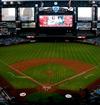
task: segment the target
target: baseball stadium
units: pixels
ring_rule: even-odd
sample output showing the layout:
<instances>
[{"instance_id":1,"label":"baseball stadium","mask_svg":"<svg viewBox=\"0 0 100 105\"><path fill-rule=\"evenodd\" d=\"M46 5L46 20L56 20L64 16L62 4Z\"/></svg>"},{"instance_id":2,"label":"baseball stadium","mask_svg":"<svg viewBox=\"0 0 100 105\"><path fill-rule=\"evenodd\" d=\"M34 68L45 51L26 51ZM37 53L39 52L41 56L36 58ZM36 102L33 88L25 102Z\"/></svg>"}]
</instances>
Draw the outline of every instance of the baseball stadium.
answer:
<instances>
[{"instance_id":1,"label":"baseball stadium","mask_svg":"<svg viewBox=\"0 0 100 105\"><path fill-rule=\"evenodd\" d=\"M57 1L51 0L1 0L0 3L0 105L61 105L100 105L100 0L55 0Z\"/></svg>"}]
</instances>

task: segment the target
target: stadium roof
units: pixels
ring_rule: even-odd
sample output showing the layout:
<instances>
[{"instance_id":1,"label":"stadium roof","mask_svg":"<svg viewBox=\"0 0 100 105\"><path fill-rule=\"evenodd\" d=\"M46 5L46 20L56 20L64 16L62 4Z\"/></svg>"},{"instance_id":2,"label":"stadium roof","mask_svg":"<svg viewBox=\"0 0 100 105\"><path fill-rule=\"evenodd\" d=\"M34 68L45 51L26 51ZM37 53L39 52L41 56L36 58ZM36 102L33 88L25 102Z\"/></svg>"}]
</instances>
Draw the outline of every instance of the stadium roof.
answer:
<instances>
[{"instance_id":1,"label":"stadium roof","mask_svg":"<svg viewBox=\"0 0 100 105\"><path fill-rule=\"evenodd\" d=\"M1 1L3 2L7 1L6 2L14 1L16 2L21 1L19 2L24 1L22 2L29 1L56 1L54 0L0 0L1 3ZM88 1L100 1L100 0L71 0L72 2L76 1L80 2L79 1L87 2ZM71 1L69 0L55 0L58 1Z\"/></svg>"},{"instance_id":2,"label":"stadium roof","mask_svg":"<svg viewBox=\"0 0 100 105\"><path fill-rule=\"evenodd\" d=\"M54 0L0 0L3 1L56 1ZM91 0L71 0L74 1L93 1ZM59 1L70 1L68 0L56 0ZM100 1L100 0L94 0L96 1Z\"/></svg>"}]
</instances>

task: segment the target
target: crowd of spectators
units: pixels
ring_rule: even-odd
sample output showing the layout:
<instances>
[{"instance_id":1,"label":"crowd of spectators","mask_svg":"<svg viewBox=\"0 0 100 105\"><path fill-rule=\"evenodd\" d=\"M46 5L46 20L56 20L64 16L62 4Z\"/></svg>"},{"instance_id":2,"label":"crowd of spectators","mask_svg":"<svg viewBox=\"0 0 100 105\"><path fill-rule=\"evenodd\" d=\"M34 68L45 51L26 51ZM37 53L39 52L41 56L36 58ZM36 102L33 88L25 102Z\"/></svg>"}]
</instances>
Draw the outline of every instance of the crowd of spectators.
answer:
<instances>
[{"instance_id":1,"label":"crowd of spectators","mask_svg":"<svg viewBox=\"0 0 100 105\"><path fill-rule=\"evenodd\" d=\"M100 37L96 37L98 38L92 38L86 39L83 41L90 44L99 45L100 45Z\"/></svg>"},{"instance_id":2,"label":"crowd of spectators","mask_svg":"<svg viewBox=\"0 0 100 105\"><path fill-rule=\"evenodd\" d=\"M29 36L25 38L19 37L14 37L4 38L0 38L0 45L9 45L21 43L29 42L33 42L33 40L30 40L34 38L34 36ZM77 40L77 41L90 44L96 45L100 45L100 37L96 37L98 38L92 38L81 40Z\"/></svg>"},{"instance_id":3,"label":"crowd of spectators","mask_svg":"<svg viewBox=\"0 0 100 105\"><path fill-rule=\"evenodd\" d=\"M28 42L29 40L24 38L16 37L13 37L9 38L1 38L0 41L0 45L9 45L21 43Z\"/></svg>"}]
</instances>

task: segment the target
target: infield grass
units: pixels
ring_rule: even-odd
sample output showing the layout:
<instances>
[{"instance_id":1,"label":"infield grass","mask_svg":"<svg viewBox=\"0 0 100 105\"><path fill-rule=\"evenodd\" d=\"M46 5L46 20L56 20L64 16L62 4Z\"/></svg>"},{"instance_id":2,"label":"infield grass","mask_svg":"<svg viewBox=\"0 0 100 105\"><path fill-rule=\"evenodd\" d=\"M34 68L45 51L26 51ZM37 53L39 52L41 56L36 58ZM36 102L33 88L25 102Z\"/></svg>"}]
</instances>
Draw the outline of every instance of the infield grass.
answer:
<instances>
[{"instance_id":1,"label":"infield grass","mask_svg":"<svg viewBox=\"0 0 100 105\"><path fill-rule=\"evenodd\" d=\"M44 64L46 65L41 65L33 68L32 66L31 68L24 71L24 73L37 80L43 83L53 83L58 82L64 79L74 75L76 74L74 71L68 68L66 68L62 65L56 64Z\"/></svg>"}]
</instances>

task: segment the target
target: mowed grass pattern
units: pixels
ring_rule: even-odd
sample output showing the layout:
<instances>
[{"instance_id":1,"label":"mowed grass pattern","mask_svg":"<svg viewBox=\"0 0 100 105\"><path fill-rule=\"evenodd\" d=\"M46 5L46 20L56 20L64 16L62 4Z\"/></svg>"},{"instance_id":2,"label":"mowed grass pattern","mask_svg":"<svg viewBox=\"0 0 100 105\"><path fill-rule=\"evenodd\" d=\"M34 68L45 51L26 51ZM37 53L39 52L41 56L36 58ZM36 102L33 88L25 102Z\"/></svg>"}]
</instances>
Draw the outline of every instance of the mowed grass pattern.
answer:
<instances>
[{"instance_id":1,"label":"mowed grass pattern","mask_svg":"<svg viewBox=\"0 0 100 105\"><path fill-rule=\"evenodd\" d=\"M53 83L52 84L56 82L58 82L65 79L66 78L67 78L76 74L73 70L70 69L63 66L64 65L54 64L43 64L45 65L41 65L34 67L32 67L27 70L24 71L24 73L37 80L41 82L42 83L46 84L47 83L51 83L49 84Z\"/></svg>"},{"instance_id":2,"label":"mowed grass pattern","mask_svg":"<svg viewBox=\"0 0 100 105\"><path fill-rule=\"evenodd\" d=\"M93 76L91 76L88 78L87 79L83 77L88 75L90 74L87 74L83 76L77 78L67 82L59 86L59 88L64 89L69 89L76 90L80 88L83 88L90 83L91 83L96 79L100 77L100 57L100 47L91 45L75 43L35 43L33 44L27 44L17 45L5 47L0 47L0 75L7 79L14 87L19 88L32 88L36 86L37 85L28 80L24 78L20 78L15 72L11 72L13 71L3 63L5 63L9 65L20 61L32 59L37 58L63 58L67 60L76 60L97 66L95 70L91 71L91 74L93 74ZM60 67L58 68L54 66L51 67L55 67L53 68L57 69L60 71L61 68ZM32 74L27 72L26 74L30 75ZM59 79L58 79L53 81L59 81ZM58 74L57 77L54 78L59 78ZM51 79L50 81L52 82L53 80ZM34 67L33 70L35 69ZM63 75L63 70L62 73ZM32 71L31 69L30 71Z\"/></svg>"}]
</instances>

